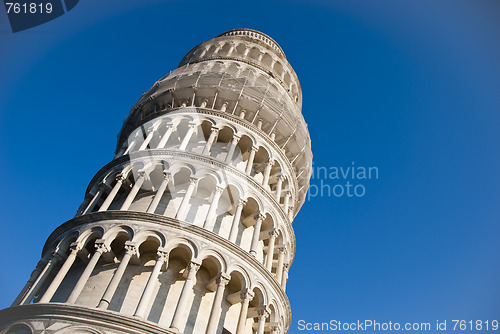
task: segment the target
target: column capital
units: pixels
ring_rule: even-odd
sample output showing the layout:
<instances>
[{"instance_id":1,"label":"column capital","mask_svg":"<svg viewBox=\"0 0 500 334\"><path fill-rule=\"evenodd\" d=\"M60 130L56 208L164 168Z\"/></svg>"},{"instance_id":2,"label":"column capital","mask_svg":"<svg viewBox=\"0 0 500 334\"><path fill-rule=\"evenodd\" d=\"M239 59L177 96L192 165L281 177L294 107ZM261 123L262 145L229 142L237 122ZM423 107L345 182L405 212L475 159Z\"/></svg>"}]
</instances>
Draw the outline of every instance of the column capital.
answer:
<instances>
[{"instance_id":1,"label":"column capital","mask_svg":"<svg viewBox=\"0 0 500 334\"><path fill-rule=\"evenodd\" d=\"M243 206L247 203L247 199L240 199L242 198L238 199L238 203L237 206Z\"/></svg>"},{"instance_id":2,"label":"column capital","mask_svg":"<svg viewBox=\"0 0 500 334\"><path fill-rule=\"evenodd\" d=\"M283 192L286 197L292 196L291 195L291 191L290 190L286 190Z\"/></svg>"},{"instance_id":3,"label":"column capital","mask_svg":"<svg viewBox=\"0 0 500 334\"><path fill-rule=\"evenodd\" d=\"M193 260L189 263L188 268L188 272L187 279L194 279L197 272L201 267L201 263L198 262L194 260Z\"/></svg>"},{"instance_id":4,"label":"column capital","mask_svg":"<svg viewBox=\"0 0 500 334\"><path fill-rule=\"evenodd\" d=\"M159 262L163 263L167 261L168 259L169 254L166 250L161 247L159 247L157 251L157 255L156 260Z\"/></svg>"},{"instance_id":5,"label":"column capital","mask_svg":"<svg viewBox=\"0 0 500 334\"><path fill-rule=\"evenodd\" d=\"M257 151L258 153L259 148L260 147L256 145L252 145L250 149L250 151L252 151L256 153Z\"/></svg>"},{"instance_id":6,"label":"column capital","mask_svg":"<svg viewBox=\"0 0 500 334\"><path fill-rule=\"evenodd\" d=\"M136 243L130 241L126 241L124 247L127 254L133 255L137 254L137 247Z\"/></svg>"},{"instance_id":7,"label":"column capital","mask_svg":"<svg viewBox=\"0 0 500 334\"><path fill-rule=\"evenodd\" d=\"M189 128L194 129L197 127L197 124L193 122L189 122L188 125Z\"/></svg>"},{"instance_id":8,"label":"column capital","mask_svg":"<svg viewBox=\"0 0 500 334\"><path fill-rule=\"evenodd\" d=\"M239 141L241 138L242 137L236 134L233 134L232 141L232 142L236 142L235 143Z\"/></svg>"},{"instance_id":9,"label":"column capital","mask_svg":"<svg viewBox=\"0 0 500 334\"><path fill-rule=\"evenodd\" d=\"M110 247L107 245L103 239L99 239L95 241L95 246L96 252L101 253L101 254L106 252L110 251Z\"/></svg>"},{"instance_id":10,"label":"column capital","mask_svg":"<svg viewBox=\"0 0 500 334\"><path fill-rule=\"evenodd\" d=\"M152 133L156 130L156 126L150 126L149 128L148 126L147 132L148 134Z\"/></svg>"},{"instance_id":11,"label":"column capital","mask_svg":"<svg viewBox=\"0 0 500 334\"><path fill-rule=\"evenodd\" d=\"M190 177L189 182L191 186L191 184L196 185L198 183L198 179L193 177Z\"/></svg>"},{"instance_id":12,"label":"column capital","mask_svg":"<svg viewBox=\"0 0 500 334\"><path fill-rule=\"evenodd\" d=\"M248 290L244 290L246 291L241 292L240 297L242 302L249 302L253 299L254 295L254 293Z\"/></svg>"},{"instance_id":13,"label":"column capital","mask_svg":"<svg viewBox=\"0 0 500 334\"><path fill-rule=\"evenodd\" d=\"M276 160L272 159L271 159L267 161L266 164L268 166L272 167L276 162Z\"/></svg>"},{"instance_id":14,"label":"column capital","mask_svg":"<svg viewBox=\"0 0 500 334\"><path fill-rule=\"evenodd\" d=\"M260 220L259 219L263 221L264 220L266 216L263 212L259 211L255 216L256 220Z\"/></svg>"},{"instance_id":15,"label":"column capital","mask_svg":"<svg viewBox=\"0 0 500 334\"><path fill-rule=\"evenodd\" d=\"M74 242L70 244L69 248L71 252L77 252L82 249L81 248L80 244L78 242Z\"/></svg>"},{"instance_id":16,"label":"column capital","mask_svg":"<svg viewBox=\"0 0 500 334\"><path fill-rule=\"evenodd\" d=\"M225 187L217 186L216 185L215 192L220 194L224 191Z\"/></svg>"},{"instance_id":17,"label":"column capital","mask_svg":"<svg viewBox=\"0 0 500 334\"><path fill-rule=\"evenodd\" d=\"M220 273L216 279L216 281L217 285L222 286L224 286L228 284L230 280L230 275L229 275L225 273Z\"/></svg>"},{"instance_id":18,"label":"column capital","mask_svg":"<svg viewBox=\"0 0 500 334\"><path fill-rule=\"evenodd\" d=\"M268 235L271 237L278 237L279 234L277 230L274 229L274 230L268 232Z\"/></svg>"},{"instance_id":19,"label":"column capital","mask_svg":"<svg viewBox=\"0 0 500 334\"><path fill-rule=\"evenodd\" d=\"M285 181L286 178L284 174L281 174L278 178L281 182Z\"/></svg>"},{"instance_id":20,"label":"column capital","mask_svg":"<svg viewBox=\"0 0 500 334\"><path fill-rule=\"evenodd\" d=\"M122 182L124 179L124 177L122 173L120 173L116 175L115 178L117 182Z\"/></svg>"},{"instance_id":21,"label":"column capital","mask_svg":"<svg viewBox=\"0 0 500 334\"><path fill-rule=\"evenodd\" d=\"M171 173L170 173L165 170L163 172L163 176L164 180L170 181L172 177Z\"/></svg>"},{"instance_id":22,"label":"column capital","mask_svg":"<svg viewBox=\"0 0 500 334\"><path fill-rule=\"evenodd\" d=\"M146 171L143 169L139 169L137 172L138 176L143 178L146 179Z\"/></svg>"},{"instance_id":23,"label":"column capital","mask_svg":"<svg viewBox=\"0 0 500 334\"><path fill-rule=\"evenodd\" d=\"M257 315L258 313L259 318L264 319L265 319L270 315L269 311L266 310L264 306L263 308L261 308L257 310Z\"/></svg>"},{"instance_id":24,"label":"column capital","mask_svg":"<svg viewBox=\"0 0 500 334\"><path fill-rule=\"evenodd\" d=\"M218 127L212 126L211 129L211 133L218 134L218 133L220 129Z\"/></svg>"}]
</instances>

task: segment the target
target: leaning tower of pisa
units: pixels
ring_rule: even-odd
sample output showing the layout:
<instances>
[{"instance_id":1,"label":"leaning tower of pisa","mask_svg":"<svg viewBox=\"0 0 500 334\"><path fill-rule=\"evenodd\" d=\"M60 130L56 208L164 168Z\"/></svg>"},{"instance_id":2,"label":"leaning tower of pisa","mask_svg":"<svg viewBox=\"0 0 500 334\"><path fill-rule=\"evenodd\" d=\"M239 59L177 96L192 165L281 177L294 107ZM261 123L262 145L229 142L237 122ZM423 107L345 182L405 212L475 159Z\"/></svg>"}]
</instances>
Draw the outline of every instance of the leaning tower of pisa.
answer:
<instances>
[{"instance_id":1,"label":"leaning tower of pisa","mask_svg":"<svg viewBox=\"0 0 500 334\"><path fill-rule=\"evenodd\" d=\"M298 79L279 45L267 35L251 29L236 29L228 31L193 48L181 61L178 68L156 82L132 108L120 131L114 159L97 172L87 188L84 199L75 217L56 228L46 241L39 263L12 306L0 312L0 333L194 333L275 334L286 333L290 327L291 311L285 289L295 250L295 241L292 222L304 201L310 178L312 159L308 130L301 113L302 96Z\"/></svg>"}]
</instances>

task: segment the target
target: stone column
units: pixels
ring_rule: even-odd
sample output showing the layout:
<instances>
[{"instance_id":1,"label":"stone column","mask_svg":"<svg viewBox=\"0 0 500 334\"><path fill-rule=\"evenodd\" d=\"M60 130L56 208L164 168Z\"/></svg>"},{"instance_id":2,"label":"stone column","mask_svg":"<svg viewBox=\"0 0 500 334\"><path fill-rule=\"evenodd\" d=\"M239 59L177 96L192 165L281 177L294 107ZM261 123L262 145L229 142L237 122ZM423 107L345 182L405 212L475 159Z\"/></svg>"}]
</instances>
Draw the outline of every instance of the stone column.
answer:
<instances>
[{"instance_id":1,"label":"stone column","mask_svg":"<svg viewBox=\"0 0 500 334\"><path fill-rule=\"evenodd\" d=\"M47 263L47 259L43 259L38 262L36 267L32 272L27 282L19 294L11 305L12 306L10 307L19 305L25 296L28 291L33 285L40 275Z\"/></svg>"},{"instance_id":2,"label":"stone column","mask_svg":"<svg viewBox=\"0 0 500 334\"><path fill-rule=\"evenodd\" d=\"M286 215L288 215L289 203L291 195L291 192L289 191L285 191L284 194L285 195L283 207L284 210Z\"/></svg>"},{"instance_id":3,"label":"stone column","mask_svg":"<svg viewBox=\"0 0 500 334\"><path fill-rule=\"evenodd\" d=\"M257 252L257 249L260 235L262 223L265 217L262 213L257 214L256 224L255 222L251 245L250 252L251 255L256 256Z\"/></svg>"},{"instance_id":4,"label":"stone column","mask_svg":"<svg viewBox=\"0 0 500 334\"><path fill-rule=\"evenodd\" d=\"M204 155L209 155L212 146L217 137L219 130L218 128L214 127L211 128L211 133L208 139L203 152Z\"/></svg>"},{"instance_id":5,"label":"stone column","mask_svg":"<svg viewBox=\"0 0 500 334\"><path fill-rule=\"evenodd\" d=\"M179 207L178 211L176 215L176 218L180 220L184 220L186 218L187 212L187 207L190 200L195 187L198 181L197 179L191 178L190 178L189 182L190 182L183 199Z\"/></svg>"},{"instance_id":6,"label":"stone column","mask_svg":"<svg viewBox=\"0 0 500 334\"><path fill-rule=\"evenodd\" d=\"M70 253L49 286L40 300L39 303L48 303L51 299L57 290L73 264L76 258L78 251L82 248L75 242L70 245Z\"/></svg>"},{"instance_id":7,"label":"stone column","mask_svg":"<svg viewBox=\"0 0 500 334\"><path fill-rule=\"evenodd\" d=\"M269 315L269 314L265 309L261 309L259 310L258 311L258 327L257 334L264 334L266 319Z\"/></svg>"},{"instance_id":8,"label":"stone column","mask_svg":"<svg viewBox=\"0 0 500 334\"><path fill-rule=\"evenodd\" d=\"M233 219L232 223L229 237L229 241L235 243L237 236L241 215L243 207L246 203L246 201L241 199L239 199Z\"/></svg>"},{"instance_id":9,"label":"stone column","mask_svg":"<svg viewBox=\"0 0 500 334\"><path fill-rule=\"evenodd\" d=\"M285 255L284 251L284 247L280 247L279 249L278 260L276 275L276 280L281 284L282 277L283 273L284 261L284 255Z\"/></svg>"},{"instance_id":10,"label":"stone column","mask_svg":"<svg viewBox=\"0 0 500 334\"><path fill-rule=\"evenodd\" d=\"M248 310L249 302L251 301L253 297L253 293L249 291L245 292L241 294L242 303L238 320L238 322L235 334L244 334L246 325Z\"/></svg>"},{"instance_id":11,"label":"stone column","mask_svg":"<svg viewBox=\"0 0 500 334\"><path fill-rule=\"evenodd\" d=\"M228 152L226 157L225 160L226 163L230 163L232 158L234 154L235 149L240 139L240 137L234 134L231 143L231 145Z\"/></svg>"},{"instance_id":12,"label":"stone column","mask_svg":"<svg viewBox=\"0 0 500 334\"><path fill-rule=\"evenodd\" d=\"M282 189L282 184L284 180L284 176L282 175L280 176L279 177L276 186L276 199L279 205L280 202L281 195Z\"/></svg>"},{"instance_id":13,"label":"stone column","mask_svg":"<svg viewBox=\"0 0 500 334\"><path fill-rule=\"evenodd\" d=\"M185 316L185 311L187 304L189 298L193 291L193 287L195 278L197 272L201 266L201 263L195 262L194 260L189 264L188 274L183 286L176 308L173 317L170 327L171 328L179 330L179 328L181 325L182 318Z\"/></svg>"},{"instance_id":14,"label":"stone column","mask_svg":"<svg viewBox=\"0 0 500 334\"><path fill-rule=\"evenodd\" d=\"M253 164L255 157L256 152L258 151L258 147L252 146L250 152L246 167L245 173L250 176L253 165Z\"/></svg>"},{"instance_id":15,"label":"stone column","mask_svg":"<svg viewBox=\"0 0 500 334\"><path fill-rule=\"evenodd\" d=\"M75 303L93 271L99 259L104 252L107 252L111 249L107 246L102 239L98 239L95 243L96 250L93 255L91 259L84 270L72 291L66 303L69 304L73 304Z\"/></svg>"},{"instance_id":16,"label":"stone column","mask_svg":"<svg viewBox=\"0 0 500 334\"><path fill-rule=\"evenodd\" d=\"M173 125L171 124L167 124L165 133L162 137L157 147L155 148L160 149L166 148L165 147L174 129Z\"/></svg>"},{"instance_id":17,"label":"stone column","mask_svg":"<svg viewBox=\"0 0 500 334\"><path fill-rule=\"evenodd\" d=\"M148 131L148 134L146 138L139 148L139 152L141 150L145 150L150 142L154 135L154 133L156 129L153 125L152 127L149 127L147 131Z\"/></svg>"},{"instance_id":18,"label":"stone column","mask_svg":"<svg viewBox=\"0 0 500 334\"><path fill-rule=\"evenodd\" d=\"M139 169L138 174L139 176L135 182L127 197L121 207L120 210L128 210L130 206L135 198L138 192L145 180L146 176L144 171Z\"/></svg>"},{"instance_id":19,"label":"stone column","mask_svg":"<svg viewBox=\"0 0 500 334\"><path fill-rule=\"evenodd\" d=\"M220 318L222 303L225 287L230 280L230 276L226 274L221 273L216 281L217 285L217 289L216 289L214 298L206 330L206 334L216 334L217 329Z\"/></svg>"},{"instance_id":20,"label":"stone column","mask_svg":"<svg viewBox=\"0 0 500 334\"><path fill-rule=\"evenodd\" d=\"M54 266L62 260L62 257L56 251L51 257L38 277L26 296L21 300L21 305L29 304L37 294L39 290L49 276L52 271Z\"/></svg>"},{"instance_id":21,"label":"stone column","mask_svg":"<svg viewBox=\"0 0 500 334\"><path fill-rule=\"evenodd\" d=\"M272 167L273 166L275 162L274 160L271 160L267 162L266 167L264 171L264 177L262 183L264 186L268 185L269 180Z\"/></svg>"},{"instance_id":22,"label":"stone column","mask_svg":"<svg viewBox=\"0 0 500 334\"><path fill-rule=\"evenodd\" d=\"M270 237L269 240L268 251L266 259L266 268L270 273L272 270L272 268L274 253L275 240L278 235L279 234L275 231L270 231L272 232L269 232Z\"/></svg>"},{"instance_id":23,"label":"stone column","mask_svg":"<svg viewBox=\"0 0 500 334\"><path fill-rule=\"evenodd\" d=\"M133 255L137 254L136 244L129 241L125 242L125 253L117 269L114 274L103 295L98 305L98 308L103 309L107 309L121 280L130 260Z\"/></svg>"},{"instance_id":24,"label":"stone column","mask_svg":"<svg viewBox=\"0 0 500 334\"><path fill-rule=\"evenodd\" d=\"M149 207L147 211L149 213L154 213L164 193L167 188L168 184L171 179L171 175L165 171L163 173L164 179L162 182L155 195L152 202Z\"/></svg>"},{"instance_id":25,"label":"stone column","mask_svg":"<svg viewBox=\"0 0 500 334\"><path fill-rule=\"evenodd\" d=\"M284 291L286 289L286 285L288 278L288 273L289 267L287 263L284 267L282 276L281 285Z\"/></svg>"},{"instance_id":26,"label":"stone column","mask_svg":"<svg viewBox=\"0 0 500 334\"><path fill-rule=\"evenodd\" d=\"M107 210L117 194L119 190L122 185L124 178L122 174L118 174L116 177L116 182L110 193L108 195L106 199L99 209L99 212Z\"/></svg>"},{"instance_id":27,"label":"stone column","mask_svg":"<svg viewBox=\"0 0 500 334\"><path fill-rule=\"evenodd\" d=\"M137 139L133 139L133 140L127 148L123 154L123 155L127 155L135 146L137 143Z\"/></svg>"},{"instance_id":28,"label":"stone column","mask_svg":"<svg viewBox=\"0 0 500 334\"><path fill-rule=\"evenodd\" d=\"M157 283L158 278L161 268L168 260L168 253L162 249L159 249L157 253L156 263L152 271L147 283L140 300L134 315L141 318L144 318L147 308L151 300L153 290Z\"/></svg>"},{"instance_id":29,"label":"stone column","mask_svg":"<svg viewBox=\"0 0 500 334\"><path fill-rule=\"evenodd\" d=\"M204 224L204 228L211 231L213 228L215 223L216 217L216 211L218 204L219 200L224 189L224 188L218 186L217 185L209 208Z\"/></svg>"},{"instance_id":30,"label":"stone column","mask_svg":"<svg viewBox=\"0 0 500 334\"><path fill-rule=\"evenodd\" d=\"M188 127L189 127L187 132L179 148L179 150L185 150L196 128L196 124L192 123L189 123Z\"/></svg>"},{"instance_id":31,"label":"stone column","mask_svg":"<svg viewBox=\"0 0 500 334\"><path fill-rule=\"evenodd\" d=\"M103 194L105 185L104 184L100 184L97 191L94 195L90 202L88 203L87 207L83 210L82 215L92 211L99 200Z\"/></svg>"}]
</instances>

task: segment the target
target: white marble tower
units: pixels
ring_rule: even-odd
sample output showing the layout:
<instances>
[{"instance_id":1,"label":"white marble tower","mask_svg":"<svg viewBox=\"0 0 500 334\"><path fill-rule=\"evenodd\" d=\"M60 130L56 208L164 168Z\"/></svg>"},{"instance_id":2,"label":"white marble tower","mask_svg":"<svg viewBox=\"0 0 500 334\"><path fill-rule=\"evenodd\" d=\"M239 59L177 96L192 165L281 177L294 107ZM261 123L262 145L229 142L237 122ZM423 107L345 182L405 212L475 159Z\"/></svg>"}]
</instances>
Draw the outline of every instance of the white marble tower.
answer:
<instances>
[{"instance_id":1,"label":"white marble tower","mask_svg":"<svg viewBox=\"0 0 500 334\"><path fill-rule=\"evenodd\" d=\"M197 46L187 54L176 69L155 83L132 108L119 134L115 158L98 171L88 186L84 200L75 217L56 228L46 241L40 262L12 306L0 312L0 333L109 333L280 334L289 331L291 312L285 289L295 250L295 241L292 222L305 199L311 172L312 157L309 134L301 112L302 97L298 79L279 45L267 35L250 29L236 29L224 33Z\"/></svg>"}]
</instances>

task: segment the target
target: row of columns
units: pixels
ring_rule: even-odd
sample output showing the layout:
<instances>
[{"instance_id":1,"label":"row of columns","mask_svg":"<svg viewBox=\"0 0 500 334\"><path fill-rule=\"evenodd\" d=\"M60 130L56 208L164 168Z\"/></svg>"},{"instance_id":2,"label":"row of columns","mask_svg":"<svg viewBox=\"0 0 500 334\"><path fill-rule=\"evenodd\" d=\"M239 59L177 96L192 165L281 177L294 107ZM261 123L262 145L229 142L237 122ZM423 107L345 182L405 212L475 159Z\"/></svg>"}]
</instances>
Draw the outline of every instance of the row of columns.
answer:
<instances>
[{"instance_id":1,"label":"row of columns","mask_svg":"<svg viewBox=\"0 0 500 334\"><path fill-rule=\"evenodd\" d=\"M216 187L210 206L203 224L204 229L212 231L216 221L216 211L219 200L223 192L224 188L220 187ZM184 220L188 212L188 205L197 184L198 180L194 178L190 178L189 185L178 209L175 217L180 220ZM247 201L239 198L233 218L229 235L229 242L236 243L237 236L243 208ZM256 256L260 238L262 223L266 216L260 212L255 215L255 221L251 244L249 251L251 255ZM171 174L164 172L164 178L147 211L150 213L154 213L158 205L172 178ZM139 176L137 180L121 207L121 210L127 210L137 194L145 179L144 172L139 171ZM107 210L112 202L123 182L123 177L119 175L115 184L110 193L98 211ZM276 236L275 232L270 232L270 236L268 252L266 260L266 268L271 272L272 261L274 254L274 244ZM84 212L85 213L95 206L96 197L103 195L100 188L94 197L90 202ZM282 262L278 267L282 267ZM281 282L281 278L277 280Z\"/></svg>"},{"instance_id":2,"label":"row of columns","mask_svg":"<svg viewBox=\"0 0 500 334\"><path fill-rule=\"evenodd\" d=\"M146 178L144 170L139 170L137 179L132 187L123 204L121 205L120 210L128 210L135 199ZM183 220L187 214L187 207L191 198L198 181L196 178L190 178L189 185L179 208L176 214L176 218ZM215 190L207 217L204 224L204 228L212 229L216 218L215 214L217 205L224 188L217 186ZM154 213L162 197L168 186L168 184L172 179L172 175L164 171L164 179L157 190L152 202L147 209L147 213ZM122 174L118 174L114 185L98 210L99 212L108 210L119 191L125 179ZM93 211L98 202L104 194L106 185L105 182L102 182L95 193L89 201L81 212L82 215ZM291 220L293 214L293 209L289 204L291 196L291 191L285 191L284 201L283 205L285 212ZM281 195L281 188L277 188L277 193L276 195L278 203ZM278 181L280 186L282 181Z\"/></svg>"},{"instance_id":3,"label":"row of columns","mask_svg":"<svg viewBox=\"0 0 500 334\"><path fill-rule=\"evenodd\" d=\"M201 266L201 262L192 259L187 268L188 272L175 309L170 326L173 330L179 330L187 313L188 302L191 297L196 278L196 274ZM160 247L157 252L155 264L133 315L139 318L145 318L162 268L167 268L169 254L164 248ZM50 274L54 265L63 258L56 253L48 262L42 271L43 261L37 268L18 298L14 301L13 305L28 304ZM132 257L137 254L137 244L127 241L125 245L125 253L118 267L114 273L97 307L101 309L107 309L114 295ZM216 286L215 293L207 325L206 334L216 334L221 312L223 298L226 286L230 280L230 276L225 273L219 273L215 280ZM102 254L111 250L101 238L95 242L95 251L73 289L66 302L71 305L75 304ZM39 301L41 303L49 303L75 261L78 253L81 249L78 243L71 243L70 248L70 253ZM236 330L236 334L244 334L249 304L253 297L253 293L247 291L240 294L241 306ZM264 334L265 320L269 313L259 313L258 334ZM30 290L30 283L34 283ZM21 297L29 291L24 298Z\"/></svg>"},{"instance_id":4,"label":"row of columns","mask_svg":"<svg viewBox=\"0 0 500 334\"><path fill-rule=\"evenodd\" d=\"M206 143L202 154L209 156L211 151L211 149L218 136L219 129L213 126L210 131L211 131ZM190 122L188 126L188 130L181 142L179 150L185 150L189 142L197 127L196 123ZM252 145L246 165L245 172L247 175L251 175L251 173L256 154L259 150L259 146ZM236 135L233 135L228 152L224 160L226 163L230 163L234 154L234 152L241 137ZM155 132L158 128L159 124L148 127L148 134L139 148L139 150L143 150L147 148ZM269 160L266 164L263 175L262 185L267 185L269 181L272 168L276 160ZM167 124L167 130L156 147L157 149L164 148L174 128L173 124ZM286 177L283 176L279 176L276 188L276 199L279 203L281 198L282 184ZM136 146L138 140L136 137L131 143L128 148L124 151L124 155L129 153L132 148ZM283 206L288 215L289 205L287 204ZM285 196L285 201L289 201L286 197L291 196L290 191L289 194Z\"/></svg>"}]
</instances>

